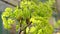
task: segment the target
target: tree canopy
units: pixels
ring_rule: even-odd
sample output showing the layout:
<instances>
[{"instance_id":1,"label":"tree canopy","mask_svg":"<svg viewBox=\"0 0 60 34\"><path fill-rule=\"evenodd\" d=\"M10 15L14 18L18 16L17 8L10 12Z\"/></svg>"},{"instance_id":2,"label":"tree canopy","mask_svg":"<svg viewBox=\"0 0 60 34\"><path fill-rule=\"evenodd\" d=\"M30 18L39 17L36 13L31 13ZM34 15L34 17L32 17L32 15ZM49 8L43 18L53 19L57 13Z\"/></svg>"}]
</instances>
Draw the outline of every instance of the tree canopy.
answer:
<instances>
[{"instance_id":1,"label":"tree canopy","mask_svg":"<svg viewBox=\"0 0 60 34\"><path fill-rule=\"evenodd\" d=\"M16 23L16 31L18 31L19 28L23 28L21 30L23 30L26 27L26 34L29 34L30 33L30 34L52 34L53 33L53 27L50 25L50 23L48 22L50 17L51 17L53 9L51 8L55 1L55 0L47 0L48 1L42 2L38 0L23 0L20 2L20 9L18 8L18 6L13 9L12 8L6 8L5 11L2 13L2 20L3 20L4 28L10 30L11 29L11 24L13 24ZM21 24L21 23L23 23ZM21 25L22 25L22 26ZM28 25L29 25L29 26ZM21 26L21 27L20 27ZM27 26L27 27L26 26Z\"/></svg>"}]
</instances>

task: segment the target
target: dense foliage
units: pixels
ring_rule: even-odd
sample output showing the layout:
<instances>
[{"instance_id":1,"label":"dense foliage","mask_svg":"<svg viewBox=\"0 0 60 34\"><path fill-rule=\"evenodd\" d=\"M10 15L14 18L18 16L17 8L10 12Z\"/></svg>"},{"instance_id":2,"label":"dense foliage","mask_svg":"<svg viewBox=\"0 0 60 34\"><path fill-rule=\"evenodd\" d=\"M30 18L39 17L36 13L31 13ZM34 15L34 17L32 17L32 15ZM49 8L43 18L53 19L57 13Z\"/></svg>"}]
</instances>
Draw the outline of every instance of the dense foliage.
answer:
<instances>
[{"instance_id":1,"label":"dense foliage","mask_svg":"<svg viewBox=\"0 0 60 34\"><path fill-rule=\"evenodd\" d=\"M28 26L26 29L26 34L30 34L28 33L33 34L52 34L53 32L53 27L50 25L49 20L50 16L51 17L53 9L52 11L52 8L51 8L55 1L53 0L48 0L44 2L42 2L38 0L27 0L29 1L25 0L22 0L20 4L20 9L17 8L19 7L13 8L15 9L10 8L6 8L4 12L2 14L2 18L4 26L4 28L10 30L11 28L11 24L17 23L16 24L16 30L17 32L19 28L25 29L23 28L26 26ZM33 22L29 25L32 25L30 27L27 25L26 20L27 19L28 19L27 22L28 20L30 21L27 23ZM22 27L20 27L20 23L22 23ZM22 20L20 19L23 18Z\"/></svg>"}]
</instances>

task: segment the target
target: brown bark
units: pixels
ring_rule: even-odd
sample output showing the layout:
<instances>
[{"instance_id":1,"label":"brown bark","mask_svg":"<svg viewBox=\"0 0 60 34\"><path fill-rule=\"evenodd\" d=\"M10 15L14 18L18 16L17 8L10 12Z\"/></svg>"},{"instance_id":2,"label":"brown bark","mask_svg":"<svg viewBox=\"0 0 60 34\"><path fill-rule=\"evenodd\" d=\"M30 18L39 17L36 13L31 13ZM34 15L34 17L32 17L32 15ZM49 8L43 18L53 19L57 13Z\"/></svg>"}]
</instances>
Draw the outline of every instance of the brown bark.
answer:
<instances>
[{"instance_id":1,"label":"brown bark","mask_svg":"<svg viewBox=\"0 0 60 34\"><path fill-rule=\"evenodd\" d=\"M60 0L56 0L56 7L58 15L57 19L60 20Z\"/></svg>"},{"instance_id":2,"label":"brown bark","mask_svg":"<svg viewBox=\"0 0 60 34\"><path fill-rule=\"evenodd\" d=\"M10 34L16 34L16 23L12 24L11 23L11 27Z\"/></svg>"}]
</instances>

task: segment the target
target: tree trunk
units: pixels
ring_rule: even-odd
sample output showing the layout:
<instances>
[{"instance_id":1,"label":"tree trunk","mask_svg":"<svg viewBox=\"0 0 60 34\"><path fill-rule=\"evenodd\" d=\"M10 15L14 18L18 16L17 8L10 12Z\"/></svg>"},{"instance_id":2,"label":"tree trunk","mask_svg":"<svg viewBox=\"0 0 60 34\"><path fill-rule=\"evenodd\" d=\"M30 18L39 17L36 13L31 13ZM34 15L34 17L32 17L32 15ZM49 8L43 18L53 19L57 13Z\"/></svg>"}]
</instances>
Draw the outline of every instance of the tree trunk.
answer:
<instances>
[{"instance_id":1,"label":"tree trunk","mask_svg":"<svg viewBox=\"0 0 60 34\"><path fill-rule=\"evenodd\" d=\"M12 24L11 23L11 27L10 34L16 34L16 23Z\"/></svg>"},{"instance_id":2,"label":"tree trunk","mask_svg":"<svg viewBox=\"0 0 60 34\"><path fill-rule=\"evenodd\" d=\"M56 6L57 12L58 14L57 19L60 20L60 0L56 0Z\"/></svg>"}]
</instances>

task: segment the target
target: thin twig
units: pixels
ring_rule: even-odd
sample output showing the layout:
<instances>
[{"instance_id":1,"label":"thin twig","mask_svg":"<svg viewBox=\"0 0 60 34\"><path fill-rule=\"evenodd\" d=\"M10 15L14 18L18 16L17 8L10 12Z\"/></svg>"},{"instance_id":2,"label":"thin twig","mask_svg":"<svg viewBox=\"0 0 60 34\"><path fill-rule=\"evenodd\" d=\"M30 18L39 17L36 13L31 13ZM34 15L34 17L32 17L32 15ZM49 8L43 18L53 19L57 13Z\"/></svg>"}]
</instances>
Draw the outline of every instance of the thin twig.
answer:
<instances>
[{"instance_id":1,"label":"thin twig","mask_svg":"<svg viewBox=\"0 0 60 34\"><path fill-rule=\"evenodd\" d=\"M0 0L1 1L14 7L15 7L17 6L13 4L3 0Z\"/></svg>"},{"instance_id":2,"label":"thin twig","mask_svg":"<svg viewBox=\"0 0 60 34\"><path fill-rule=\"evenodd\" d=\"M31 25L32 22L28 25L22 30L21 31L25 30L29 25Z\"/></svg>"}]
</instances>

